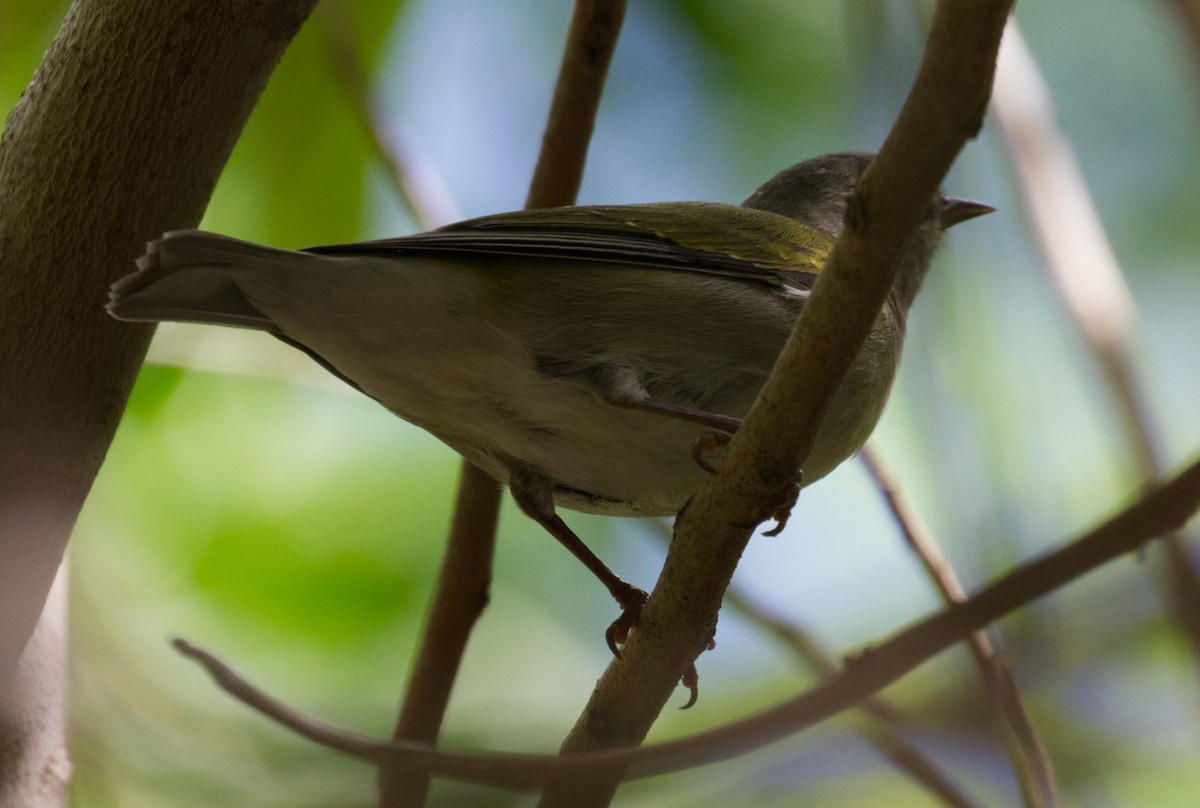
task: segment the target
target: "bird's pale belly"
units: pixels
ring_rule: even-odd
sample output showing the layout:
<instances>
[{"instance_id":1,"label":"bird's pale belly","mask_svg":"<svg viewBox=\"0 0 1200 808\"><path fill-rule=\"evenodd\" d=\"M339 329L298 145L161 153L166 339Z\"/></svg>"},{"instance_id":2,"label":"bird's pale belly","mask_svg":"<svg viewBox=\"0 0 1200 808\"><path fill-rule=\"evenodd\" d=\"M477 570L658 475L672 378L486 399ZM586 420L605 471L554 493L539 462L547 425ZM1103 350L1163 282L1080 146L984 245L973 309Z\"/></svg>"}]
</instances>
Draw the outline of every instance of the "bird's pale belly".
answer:
<instances>
[{"instance_id":1,"label":"bird's pale belly","mask_svg":"<svg viewBox=\"0 0 1200 808\"><path fill-rule=\"evenodd\" d=\"M399 415L422 426L499 481L508 481L517 465L553 481L555 504L572 510L621 516L662 516L675 514L703 483L707 475L694 460L693 447L705 429L667 417L628 409L606 402L587 386L570 380L550 380L503 373L513 382L487 390L475 385L469 397L444 402L439 411L406 412L401 402L387 402ZM748 399L740 410L723 414L741 415L750 404ZM440 377L445 392L446 375Z\"/></svg>"}]
</instances>

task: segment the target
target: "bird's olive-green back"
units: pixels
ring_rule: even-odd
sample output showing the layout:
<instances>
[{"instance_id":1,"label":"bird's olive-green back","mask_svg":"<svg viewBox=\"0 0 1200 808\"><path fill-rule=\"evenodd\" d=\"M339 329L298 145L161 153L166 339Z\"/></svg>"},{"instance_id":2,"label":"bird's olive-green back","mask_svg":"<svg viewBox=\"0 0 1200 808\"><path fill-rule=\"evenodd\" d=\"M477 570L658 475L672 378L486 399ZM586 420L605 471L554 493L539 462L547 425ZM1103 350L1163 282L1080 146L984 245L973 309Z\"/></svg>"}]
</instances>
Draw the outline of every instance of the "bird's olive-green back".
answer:
<instances>
[{"instance_id":1,"label":"bird's olive-green back","mask_svg":"<svg viewBox=\"0 0 1200 808\"><path fill-rule=\"evenodd\" d=\"M794 219L759 210L717 203L684 202L612 206L578 206L511 212L464 221L431 232L380 241L315 248L308 251L328 255L380 254L393 256L435 254L472 263L486 262L486 256L552 261L584 261L595 264L633 265L728 276L800 290L809 290L832 248L831 236Z\"/></svg>"}]
</instances>

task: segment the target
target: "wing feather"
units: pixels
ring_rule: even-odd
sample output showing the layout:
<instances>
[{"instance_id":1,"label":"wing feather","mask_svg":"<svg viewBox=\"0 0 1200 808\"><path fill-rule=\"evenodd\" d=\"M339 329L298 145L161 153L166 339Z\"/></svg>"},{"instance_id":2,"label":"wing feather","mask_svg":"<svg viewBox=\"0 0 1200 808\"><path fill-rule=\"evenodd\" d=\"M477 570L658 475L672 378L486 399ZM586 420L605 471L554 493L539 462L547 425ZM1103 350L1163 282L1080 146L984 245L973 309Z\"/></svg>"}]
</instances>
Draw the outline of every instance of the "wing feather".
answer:
<instances>
[{"instance_id":1,"label":"wing feather","mask_svg":"<svg viewBox=\"0 0 1200 808\"><path fill-rule=\"evenodd\" d=\"M306 252L327 255L458 253L463 255L500 254L533 259L569 260L642 266L719 275L770 284L804 292L811 288L833 244L829 236L794 219L754 209L713 203L674 203L669 205L583 206L512 212L464 221L426 233L376 241L311 248Z\"/></svg>"}]
</instances>

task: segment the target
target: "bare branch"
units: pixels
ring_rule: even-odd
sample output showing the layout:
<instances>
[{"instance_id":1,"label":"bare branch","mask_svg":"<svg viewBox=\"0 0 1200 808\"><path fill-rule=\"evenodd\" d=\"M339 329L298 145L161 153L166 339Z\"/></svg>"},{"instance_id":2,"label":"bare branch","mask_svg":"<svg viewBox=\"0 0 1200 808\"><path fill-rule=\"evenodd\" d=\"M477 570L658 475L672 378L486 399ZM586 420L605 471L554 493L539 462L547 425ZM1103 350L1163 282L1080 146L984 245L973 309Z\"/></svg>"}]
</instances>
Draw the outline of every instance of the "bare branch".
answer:
<instances>
[{"instance_id":1,"label":"bare branch","mask_svg":"<svg viewBox=\"0 0 1200 808\"><path fill-rule=\"evenodd\" d=\"M1000 37L1011 3L1006 0L944 0L937 8L924 59L912 91L884 145L850 201L847 224L782 355L741 430L733 438L720 469L697 494L676 522L676 537L640 625L624 650L624 659L610 665L562 750L567 753L640 743L679 680L709 641L726 586L755 525L770 517L807 456L824 412L877 316L896 272L894 260L919 224L946 171L966 141L977 133L987 104ZM606 806L622 774L615 769L603 784L571 781L549 787L541 808Z\"/></svg>"},{"instance_id":2,"label":"bare branch","mask_svg":"<svg viewBox=\"0 0 1200 808\"><path fill-rule=\"evenodd\" d=\"M998 715L1006 725L1001 737L1029 808L1045 808L1058 804L1057 787L1049 755L1028 714L1011 671L998 654L984 630L968 636L967 644ZM909 546L921 562L946 604L963 603L967 595L939 544L899 487L872 447L868 446L859 454L885 500Z\"/></svg>"},{"instance_id":3,"label":"bare branch","mask_svg":"<svg viewBox=\"0 0 1200 808\"><path fill-rule=\"evenodd\" d=\"M394 736L396 740L436 741L469 632L486 603L500 502L500 486L479 469L463 461L455 514L436 594ZM563 56L539 156L527 198L527 208L572 204L581 180L596 112L625 11L625 0L577 0L566 39ZM429 773L420 770L383 767L380 772L380 805L384 808L415 808L424 804L429 786ZM360 104L365 106L365 80L358 80ZM407 187L400 170L401 186Z\"/></svg>"},{"instance_id":4,"label":"bare branch","mask_svg":"<svg viewBox=\"0 0 1200 808\"><path fill-rule=\"evenodd\" d=\"M336 728L298 713L244 680L216 658L180 639L174 643L181 652L201 663L225 690L270 718L313 741L369 762L414 768L457 779L517 789L533 789L549 778L590 780L607 774L614 766L626 769L629 779L659 775L728 760L798 732L864 700L970 634L1122 555L1134 553L1145 543L1183 525L1200 507L1200 460L1079 539L1042 558L1022 565L965 601L917 623L854 657L839 674L785 703L724 726L675 741L639 748L634 746L554 757L512 754L473 755L440 751L426 744L388 742Z\"/></svg>"},{"instance_id":5,"label":"bare branch","mask_svg":"<svg viewBox=\"0 0 1200 808\"><path fill-rule=\"evenodd\" d=\"M1136 370L1138 319L1135 305L1069 142L1056 126L1052 98L1014 22L1007 32L999 64L993 109L1015 166L1026 209L1049 273L1065 305L1099 365L1123 423L1143 480L1150 484L1166 471L1159 424L1155 420ZM1200 663L1200 577L1187 554L1182 536L1164 537L1165 565L1163 586L1176 621L1190 639L1194 659Z\"/></svg>"},{"instance_id":6,"label":"bare branch","mask_svg":"<svg viewBox=\"0 0 1200 808\"><path fill-rule=\"evenodd\" d=\"M110 280L128 271L147 238L198 223L221 169L269 74L316 0L270 0L258 3L213 3L206 0L76 0L21 101L8 116L0 152L0 414L0 615L0 689L8 678L38 616L77 515L110 442L153 329L113 323L103 312L104 289Z\"/></svg>"},{"instance_id":7,"label":"bare branch","mask_svg":"<svg viewBox=\"0 0 1200 808\"><path fill-rule=\"evenodd\" d=\"M550 207L573 204L582 180L586 156L604 83L625 14L626 0L576 0L540 152L526 200L526 208Z\"/></svg>"}]
</instances>

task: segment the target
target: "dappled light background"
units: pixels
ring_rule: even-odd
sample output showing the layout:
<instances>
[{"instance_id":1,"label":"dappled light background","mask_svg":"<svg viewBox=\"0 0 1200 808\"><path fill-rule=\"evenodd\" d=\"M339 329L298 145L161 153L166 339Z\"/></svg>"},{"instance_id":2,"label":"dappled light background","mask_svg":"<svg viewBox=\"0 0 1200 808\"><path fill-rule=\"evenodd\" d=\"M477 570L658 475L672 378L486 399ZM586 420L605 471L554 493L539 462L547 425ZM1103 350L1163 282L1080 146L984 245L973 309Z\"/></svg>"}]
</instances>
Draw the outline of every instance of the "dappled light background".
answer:
<instances>
[{"instance_id":1,"label":"dappled light background","mask_svg":"<svg viewBox=\"0 0 1200 808\"><path fill-rule=\"evenodd\" d=\"M319 717L366 733L389 734L439 560L459 462L449 449L346 388L267 336L171 325L161 330L72 546L73 806L363 806L373 802L373 771L292 737L232 702L166 644L176 634L209 648L276 694ZM1029 236L1004 145L990 123L957 162L946 191L995 204L1000 212L953 231L914 310L900 380L874 441L970 588L1086 529L1135 496L1140 480L1105 383L1054 293ZM381 124L435 174L463 217L520 207L536 155L571 5L566 0L326 2L288 51L221 179L203 226L239 237L292 248L415 232L336 77L322 28L331 12L348 13L373 76ZM631 3L597 126L580 202L607 203L693 199L736 202L781 168L825 151L877 149L906 94L924 42L915 3L656 0ZM1200 228L1200 83L1169 2L1104 0L1024 0L1016 11L1078 156L1141 313L1140 374L1173 468L1200 448ZM1200 668L1164 611L1149 565L1128 557L1002 622L1003 645L1058 771L1066 806L1192 806L1200 789ZM451 748L554 752L610 658L601 635L616 613L610 598L581 566L506 501L491 603L474 637L443 736ZM804 493L785 534L754 540L734 582L756 601L808 628L836 655L850 653L940 606L859 464L852 462ZM938 803L874 752L845 716L736 762L622 787L618 805L925 806ZM986 806L1020 803L969 657L958 649L933 660L885 693L906 719L903 732ZM777 702L812 683L812 675L752 622L726 610L715 650L700 658L701 700L691 711L666 710L651 739L689 734ZM61 19L66 3L0 0L0 99L11 108ZM656 524L566 514L568 521L623 577L650 588L665 550ZM532 805L532 797L437 782L433 805Z\"/></svg>"}]
</instances>

